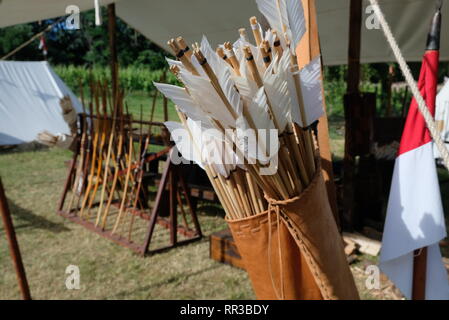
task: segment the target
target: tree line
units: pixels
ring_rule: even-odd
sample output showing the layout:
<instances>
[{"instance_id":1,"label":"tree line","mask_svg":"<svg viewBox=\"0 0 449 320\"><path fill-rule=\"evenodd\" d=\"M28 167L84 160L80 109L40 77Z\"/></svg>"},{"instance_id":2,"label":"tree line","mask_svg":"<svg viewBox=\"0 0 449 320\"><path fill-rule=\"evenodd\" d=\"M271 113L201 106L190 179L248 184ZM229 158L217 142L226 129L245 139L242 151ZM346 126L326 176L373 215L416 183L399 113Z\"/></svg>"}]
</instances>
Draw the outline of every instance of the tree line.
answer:
<instances>
[{"instance_id":1,"label":"tree line","mask_svg":"<svg viewBox=\"0 0 449 320\"><path fill-rule=\"evenodd\" d=\"M91 67L107 66L109 61L110 53L108 42L107 20L103 21L102 26L95 26L95 11L91 10L80 14L81 29L77 30L67 30L64 20L56 24L49 32L45 33L45 40L48 52L47 59L52 65L71 65ZM124 67L144 65L151 70L157 70L165 67L164 51L129 26L119 18L117 18L117 45L119 64ZM43 21L13 26L0 29L0 57L5 55L57 20L51 19ZM44 60L43 52L39 48L39 38L16 54L9 60L28 61ZM106 9L103 8L103 16L106 17Z\"/></svg>"}]
</instances>

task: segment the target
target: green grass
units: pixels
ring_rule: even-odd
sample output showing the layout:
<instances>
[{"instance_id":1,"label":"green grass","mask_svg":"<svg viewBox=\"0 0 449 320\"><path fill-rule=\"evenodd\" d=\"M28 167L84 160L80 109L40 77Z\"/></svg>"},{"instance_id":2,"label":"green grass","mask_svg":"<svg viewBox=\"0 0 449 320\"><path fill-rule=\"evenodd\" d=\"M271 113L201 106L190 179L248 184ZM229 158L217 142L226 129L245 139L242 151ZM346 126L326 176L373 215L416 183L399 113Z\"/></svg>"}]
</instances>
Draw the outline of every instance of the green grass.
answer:
<instances>
[{"instance_id":1,"label":"green grass","mask_svg":"<svg viewBox=\"0 0 449 320\"><path fill-rule=\"evenodd\" d=\"M66 173L64 161L70 159L70 153L56 149L43 149L39 151L13 152L0 155L0 170L12 213L32 294L35 299L207 299L254 299L253 293L245 272L209 259L208 235L225 227L224 221L220 213L213 213L205 207L199 210L199 217L205 236L201 241L163 253L144 258L56 215L55 211L63 185ZM0 228L0 299L16 299L20 297L12 264L10 259L3 229ZM81 290L67 290L65 286L65 268L71 264L79 266L81 275Z\"/></svg>"},{"instance_id":2,"label":"green grass","mask_svg":"<svg viewBox=\"0 0 449 320\"><path fill-rule=\"evenodd\" d=\"M329 119L329 133L330 143L333 159L334 160L342 160L344 155L344 120L339 117L333 117Z\"/></svg>"},{"instance_id":3,"label":"green grass","mask_svg":"<svg viewBox=\"0 0 449 320\"><path fill-rule=\"evenodd\" d=\"M132 114L134 119L138 120L140 119L141 109L142 111L142 119L148 121L153 121L164 122L163 99L160 94L158 94L153 119L151 119L151 112L153 100L153 93L149 93L142 91L136 91L134 92L129 92L125 97L125 102L128 106L129 112ZM179 121L179 119L173 104L169 99L168 102L168 121Z\"/></svg>"}]
</instances>

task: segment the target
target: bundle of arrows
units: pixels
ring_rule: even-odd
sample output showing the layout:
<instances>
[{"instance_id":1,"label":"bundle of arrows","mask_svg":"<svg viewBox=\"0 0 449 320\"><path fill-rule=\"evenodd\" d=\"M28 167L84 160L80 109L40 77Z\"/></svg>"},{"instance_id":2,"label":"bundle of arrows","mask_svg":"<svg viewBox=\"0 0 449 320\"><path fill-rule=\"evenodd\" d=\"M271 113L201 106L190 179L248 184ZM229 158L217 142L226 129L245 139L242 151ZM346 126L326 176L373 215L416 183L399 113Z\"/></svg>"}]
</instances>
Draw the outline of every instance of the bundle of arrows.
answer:
<instances>
[{"instance_id":1,"label":"bundle of arrows","mask_svg":"<svg viewBox=\"0 0 449 320\"><path fill-rule=\"evenodd\" d=\"M288 19L278 22L277 11L269 8L263 11L273 27L264 32L254 16L250 20L255 43L251 43L244 28L239 30L240 38L234 43L226 42L213 50L205 37L190 49L182 37L169 40L168 44L179 61L167 59L171 70L183 84L185 88L156 83L156 87L175 103L182 124L171 122L167 124L181 154L188 160L192 160L205 169L219 197L229 219L235 219L258 214L268 208L263 196L265 194L274 199L289 199L301 193L309 184L317 167L315 160L315 141L311 126L323 113L321 71L320 57L299 71L294 49L305 32L304 19L301 8L297 7L290 11L298 16L284 15L295 23L288 24ZM270 1L258 1L263 4Z\"/></svg>"},{"instance_id":2,"label":"bundle of arrows","mask_svg":"<svg viewBox=\"0 0 449 320\"><path fill-rule=\"evenodd\" d=\"M226 42L213 49L204 35L202 41L189 47L181 36L167 42L178 60L167 59L170 68L184 87L156 83L156 88L175 103L181 122L166 122L183 160L195 162L205 170L226 212L226 219L250 277L257 297L263 299L317 299L358 298L357 292L345 258L340 236L330 209L317 155L317 140L312 127L324 113L321 57L316 57L300 70L295 50L306 32L306 23L301 0L256 0L259 9L271 26L263 31L255 16L249 19L253 37L251 40L243 27L236 42Z\"/></svg>"},{"instance_id":3,"label":"bundle of arrows","mask_svg":"<svg viewBox=\"0 0 449 320\"><path fill-rule=\"evenodd\" d=\"M162 159L170 152L171 146L167 143L159 152L149 152L154 127L164 128L163 123L143 120L143 110L141 105L140 120L133 120L124 101L124 93L121 89L114 97L106 83L90 81L90 93L89 112L80 113L78 131L78 148L67 181L67 187L63 194L59 211L74 221L82 224L99 233L128 246L132 243L147 241L149 228L148 224L151 220L151 213L155 216L160 213L157 208L151 212L151 191L148 184L144 183L144 175L154 184L158 178L157 161ZM187 228L189 227L180 193L177 191L176 198ZM158 92L154 92L150 115L154 115ZM140 253L148 249L133 244L131 248ZM85 105L84 90L80 84L82 105ZM156 169L149 170L151 162L156 163ZM162 189L168 186L162 185Z\"/></svg>"}]
</instances>

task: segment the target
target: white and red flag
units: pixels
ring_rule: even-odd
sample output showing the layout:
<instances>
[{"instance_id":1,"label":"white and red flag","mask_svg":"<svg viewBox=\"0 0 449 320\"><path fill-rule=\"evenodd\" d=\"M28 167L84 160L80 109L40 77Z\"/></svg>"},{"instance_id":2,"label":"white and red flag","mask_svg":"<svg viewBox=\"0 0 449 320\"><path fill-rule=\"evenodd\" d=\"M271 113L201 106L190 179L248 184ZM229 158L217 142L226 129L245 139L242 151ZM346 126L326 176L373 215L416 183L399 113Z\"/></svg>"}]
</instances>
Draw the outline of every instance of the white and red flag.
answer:
<instances>
[{"instance_id":1,"label":"white and red flag","mask_svg":"<svg viewBox=\"0 0 449 320\"><path fill-rule=\"evenodd\" d=\"M433 155L433 144L432 139L423 117L419 111L415 100L413 99L408 114L395 164L388 205L386 221L384 230L380 260L380 268L408 299L412 299L414 263L415 250L427 248L427 261L425 275L425 299L449 299L449 290L448 275L443 263L439 246L439 242L446 237L446 228L435 161ZM418 86L433 116L435 112L435 99L436 95L439 54L438 50L427 50L423 58Z\"/></svg>"},{"instance_id":2,"label":"white and red flag","mask_svg":"<svg viewBox=\"0 0 449 320\"><path fill-rule=\"evenodd\" d=\"M38 50L42 50L44 56L46 57L48 52L47 49L47 47L44 35L41 35L38 48L40 49Z\"/></svg>"}]
</instances>

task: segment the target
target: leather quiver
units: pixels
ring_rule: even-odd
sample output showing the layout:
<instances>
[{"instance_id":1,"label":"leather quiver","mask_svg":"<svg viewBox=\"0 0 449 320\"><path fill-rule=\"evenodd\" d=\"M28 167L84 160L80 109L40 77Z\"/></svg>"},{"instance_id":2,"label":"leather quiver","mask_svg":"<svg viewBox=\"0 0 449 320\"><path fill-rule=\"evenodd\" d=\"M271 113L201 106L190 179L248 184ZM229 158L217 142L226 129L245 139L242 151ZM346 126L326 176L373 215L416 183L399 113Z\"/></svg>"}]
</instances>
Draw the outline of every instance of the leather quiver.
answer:
<instances>
[{"instance_id":1,"label":"leather quiver","mask_svg":"<svg viewBox=\"0 0 449 320\"><path fill-rule=\"evenodd\" d=\"M288 300L321 300L322 296L305 260L289 231L282 221L278 224L277 218L274 213L269 214L267 210L266 212L247 218L237 220L227 221L234 239L247 271L257 298L263 300L273 300L282 298ZM281 254L282 263L278 260ZM271 238L268 236L271 230ZM271 221L270 227L269 217Z\"/></svg>"},{"instance_id":2,"label":"leather quiver","mask_svg":"<svg viewBox=\"0 0 449 320\"><path fill-rule=\"evenodd\" d=\"M308 187L297 197L284 201L276 201L268 199L272 206L277 207L281 218L293 237L309 268L319 288L324 299L329 300L341 299L348 300L359 299L358 292L344 252L343 240L339 232L327 199L326 188L319 168Z\"/></svg>"},{"instance_id":3,"label":"leather quiver","mask_svg":"<svg viewBox=\"0 0 449 320\"><path fill-rule=\"evenodd\" d=\"M252 283L253 288L258 299L305 299L309 300L322 299L330 300L339 299L352 300L360 298L344 252L343 241L337 227L329 205L324 182L319 167L309 186L298 196L288 200L278 201L267 198L270 205L269 210L263 213L243 219L227 221Z\"/></svg>"}]
</instances>

